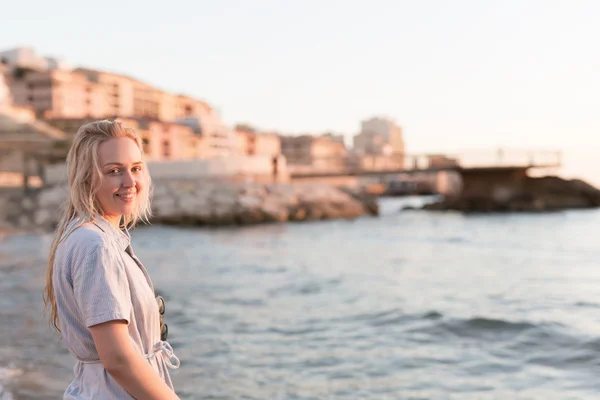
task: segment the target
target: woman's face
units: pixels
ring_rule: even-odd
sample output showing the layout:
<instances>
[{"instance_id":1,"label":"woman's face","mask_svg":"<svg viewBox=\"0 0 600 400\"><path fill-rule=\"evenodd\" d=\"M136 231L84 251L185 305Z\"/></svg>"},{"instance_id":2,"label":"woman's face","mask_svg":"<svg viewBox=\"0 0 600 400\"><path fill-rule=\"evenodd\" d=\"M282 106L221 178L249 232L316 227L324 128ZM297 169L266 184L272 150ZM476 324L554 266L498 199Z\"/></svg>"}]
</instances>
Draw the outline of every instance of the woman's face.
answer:
<instances>
[{"instance_id":1,"label":"woman's face","mask_svg":"<svg viewBox=\"0 0 600 400\"><path fill-rule=\"evenodd\" d=\"M146 175L145 166L142 161L141 153L135 141L127 137L111 139L100 144L98 148L98 157L100 170L102 175L101 184L96 196L103 213L103 217L118 228L121 216L132 214L139 199L145 189Z\"/></svg>"}]
</instances>

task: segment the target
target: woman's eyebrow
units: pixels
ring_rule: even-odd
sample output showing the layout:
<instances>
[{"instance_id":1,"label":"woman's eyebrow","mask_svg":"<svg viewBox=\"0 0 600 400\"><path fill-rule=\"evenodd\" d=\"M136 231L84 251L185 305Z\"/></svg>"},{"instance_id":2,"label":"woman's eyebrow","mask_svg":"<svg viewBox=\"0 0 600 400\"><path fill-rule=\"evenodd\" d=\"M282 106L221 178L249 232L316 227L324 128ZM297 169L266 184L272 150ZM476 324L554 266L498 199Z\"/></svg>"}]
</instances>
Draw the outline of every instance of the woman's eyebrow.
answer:
<instances>
[{"instance_id":1,"label":"woman's eyebrow","mask_svg":"<svg viewBox=\"0 0 600 400\"><path fill-rule=\"evenodd\" d=\"M110 166L108 165L124 166L124 164L116 162L108 162L102 167ZM134 166L143 164L143 162L142 161L138 161L132 164Z\"/></svg>"}]
</instances>

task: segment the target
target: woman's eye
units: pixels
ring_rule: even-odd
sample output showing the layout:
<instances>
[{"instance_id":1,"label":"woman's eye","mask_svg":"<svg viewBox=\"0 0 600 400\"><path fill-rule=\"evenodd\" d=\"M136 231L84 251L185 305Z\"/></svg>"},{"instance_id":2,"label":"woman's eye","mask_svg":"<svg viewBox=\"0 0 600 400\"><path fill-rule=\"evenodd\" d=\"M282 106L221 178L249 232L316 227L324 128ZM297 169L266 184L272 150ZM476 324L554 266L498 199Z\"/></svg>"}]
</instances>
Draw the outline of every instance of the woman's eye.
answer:
<instances>
[{"instance_id":1,"label":"woman's eye","mask_svg":"<svg viewBox=\"0 0 600 400\"><path fill-rule=\"evenodd\" d=\"M111 174L115 174L119 172L119 170L117 169L112 169L107 173Z\"/></svg>"},{"instance_id":2,"label":"woman's eye","mask_svg":"<svg viewBox=\"0 0 600 400\"><path fill-rule=\"evenodd\" d=\"M131 170L134 172L139 172L141 171L141 167L135 167Z\"/></svg>"}]
</instances>

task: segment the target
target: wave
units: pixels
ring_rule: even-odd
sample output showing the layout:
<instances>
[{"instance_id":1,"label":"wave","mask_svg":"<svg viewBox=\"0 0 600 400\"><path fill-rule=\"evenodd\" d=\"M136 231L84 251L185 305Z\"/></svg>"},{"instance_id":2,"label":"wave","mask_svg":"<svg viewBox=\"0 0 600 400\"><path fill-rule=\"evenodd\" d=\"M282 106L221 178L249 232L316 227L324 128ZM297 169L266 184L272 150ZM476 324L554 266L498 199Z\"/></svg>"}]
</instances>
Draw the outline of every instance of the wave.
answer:
<instances>
[{"instance_id":1,"label":"wave","mask_svg":"<svg viewBox=\"0 0 600 400\"><path fill-rule=\"evenodd\" d=\"M581 301L574 303L575 307L583 307L596 308L600 307L600 304L596 303Z\"/></svg>"},{"instance_id":2,"label":"wave","mask_svg":"<svg viewBox=\"0 0 600 400\"><path fill-rule=\"evenodd\" d=\"M466 328L473 330L488 331L486 330L517 332L533 328L537 325L526 322L513 322L501 319L496 319L480 317L476 317L465 320L460 320L455 323L449 325L457 327Z\"/></svg>"},{"instance_id":3,"label":"wave","mask_svg":"<svg viewBox=\"0 0 600 400\"><path fill-rule=\"evenodd\" d=\"M292 282L276 288L274 288L268 291L268 295L271 297L288 296L302 296L319 294L340 285L342 282L342 278L334 278L322 281L310 280L298 282Z\"/></svg>"}]
</instances>

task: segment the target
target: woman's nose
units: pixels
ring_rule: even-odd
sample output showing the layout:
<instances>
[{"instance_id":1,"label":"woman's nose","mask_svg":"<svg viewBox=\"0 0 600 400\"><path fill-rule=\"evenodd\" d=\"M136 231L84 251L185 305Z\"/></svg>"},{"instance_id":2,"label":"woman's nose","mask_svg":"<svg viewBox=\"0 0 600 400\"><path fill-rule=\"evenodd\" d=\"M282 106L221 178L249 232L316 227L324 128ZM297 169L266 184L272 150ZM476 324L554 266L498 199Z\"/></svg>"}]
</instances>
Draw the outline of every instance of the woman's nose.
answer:
<instances>
[{"instance_id":1,"label":"woman's nose","mask_svg":"<svg viewBox=\"0 0 600 400\"><path fill-rule=\"evenodd\" d=\"M134 186L135 182L135 180L132 174L128 172L126 172L123 176L122 186L126 187L130 187Z\"/></svg>"}]
</instances>

